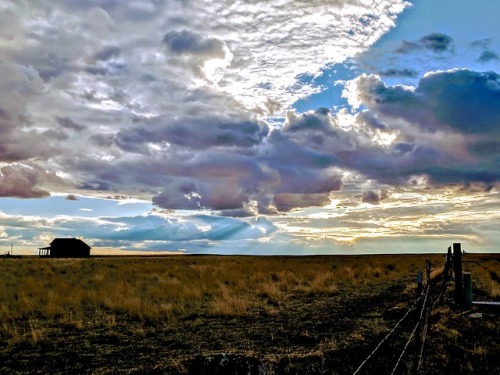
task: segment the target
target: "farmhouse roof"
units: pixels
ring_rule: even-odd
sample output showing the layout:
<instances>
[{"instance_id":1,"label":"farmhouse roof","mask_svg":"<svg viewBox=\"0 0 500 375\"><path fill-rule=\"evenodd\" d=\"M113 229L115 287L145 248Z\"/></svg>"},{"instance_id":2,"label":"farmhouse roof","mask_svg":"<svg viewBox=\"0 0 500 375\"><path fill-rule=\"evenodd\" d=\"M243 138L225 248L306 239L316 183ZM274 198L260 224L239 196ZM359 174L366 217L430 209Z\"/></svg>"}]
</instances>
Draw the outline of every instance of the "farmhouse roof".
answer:
<instances>
[{"instance_id":1,"label":"farmhouse roof","mask_svg":"<svg viewBox=\"0 0 500 375\"><path fill-rule=\"evenodd\" d=\"M91 247L81 240L76 238L56 238L49 244L52 246L75 246L82 247L90 249Z\"/></svg>"}]
</instances>

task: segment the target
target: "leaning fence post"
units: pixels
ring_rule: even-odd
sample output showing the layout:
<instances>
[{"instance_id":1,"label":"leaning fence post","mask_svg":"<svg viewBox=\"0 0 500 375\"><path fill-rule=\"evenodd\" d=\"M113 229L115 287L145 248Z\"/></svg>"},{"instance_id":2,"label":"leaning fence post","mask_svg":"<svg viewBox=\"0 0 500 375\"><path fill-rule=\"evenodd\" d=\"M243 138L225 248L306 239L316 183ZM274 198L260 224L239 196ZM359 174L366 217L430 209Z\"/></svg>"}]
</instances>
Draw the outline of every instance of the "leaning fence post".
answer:
<instances>
[{"instance_id":1,"label":"leaning fence post","mask_svg":"<svg viewBox=\"0 0 500 375\"><path fill-rule=\"evenodd\" d=\"M465 299L464 297L465 303L465 307L469 309L473 308L472 307L472 286L471 273L469 272L464 272L464 287Z\"/></svg>"},{"instance_id":2,"label":"leaning fence post","mask_svg":"<svg viewBox=\"0 0 500 375\"><path fill-rule=\"evenodd\" d=\"M455 285L455 298L457 303L462 304L463 302L463 288L462 265L462 260L461 243L453 243L453 259L454 263Z\"/></svg>"}]
</instances>

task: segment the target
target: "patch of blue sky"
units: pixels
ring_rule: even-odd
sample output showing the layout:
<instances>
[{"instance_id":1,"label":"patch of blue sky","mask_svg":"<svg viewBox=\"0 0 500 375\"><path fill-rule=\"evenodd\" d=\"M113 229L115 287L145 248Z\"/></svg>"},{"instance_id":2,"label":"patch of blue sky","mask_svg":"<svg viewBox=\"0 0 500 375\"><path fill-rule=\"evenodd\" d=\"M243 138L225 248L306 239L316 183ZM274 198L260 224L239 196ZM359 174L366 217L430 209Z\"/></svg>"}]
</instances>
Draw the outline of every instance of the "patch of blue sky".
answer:
<instances>
[{"instance_id":1,"label":"patch of blue sky","mask_svg":"<svg viewBox=\"0 0 500 375\"><path fill-rule=\"evenodd\" d=\"M269 116L271 117L266 117L266 121L271 125L277 127L284 125L285 119L284 117L280 116Z\"/></svg>"},{"instance_id":2,"label":"patch of blue sky","mask_svg":"<svg viewBox=\"0 0 500 375\"><path fill-rule=\"evenodd\" d=\"M500 36L500 28L498 28L498 17L500 9L500 2L496 0L457 1L453 0L416 0L410 1L413 5L405 10L398 18L397 27L382 36L374 46L392 42L398 42L402 40L413 40L431 32L438 32L448 34L455 39L472 42L476 40L487 38L494 38Z\"/></svg>"},{"instance_id":3,"label":"patch of blue sky","mask_svg":"<svg viewBox=\"0 0 500 375\"><path fill-rule=\"evenodd\" d=\"M77 200L69 200L64 197L66 196L54 195L44 199L28 199L6 198L0 198L0 210L6 214L11 215L19 215L36 216L48 218L52 218L56 216L92 217L107 216L130 216L141 215L150 211L153 207L151 203L145 202L133 201L124 204L124 201L109 199L77 196Z\"/></svg>"},{"instance_id":4,"label":"patch of blue sky","mask_svg":"<svg viewBox=\"0 0 500 375\"><path fill-rule=\"evenodd\" d=\"M308 85L314 88L318 88L320 91L305 98L299 100L291 105L297 112L305 112L322 107L330 109L336 109L348 107L347 100L341 95L344 88L343 82L353 79L361 73L352 62L345 62L343 63L331 64L325 67L320 74L316 76L306 75L299 77L298 82Z\"/></svg>"},{"instance_id":5,"label":"patch of blue sky","mask_svg":"<svg viewBox=\"0 0 500 375\"><path fill-rule=\"evenodd\" d=\"M422 75L430 71L445 70L456 68L465 68L477 71L498 71L500 64L498 57L500 50L500 29L497 25L500 12L500 2L493 0L465 1L458 3L451 0L434 1L430 0L414 1L414 6L408 8L399 16L396 27L384 35L368 50L357 58L357 62L365 69L381 75L386 84L416 84ZM434 35L449 37L449 48L434 51L423 48L419 44L425 36ZM398 52L405 43L409 46L415 46L404 53ZM401 74L383 74L388 72Z\"/></svg>"},{"instance_id":6,"label":"patch of blue sky","mask_svg":"<svg viewBox=\"0 0 500 375\"><path fill-rule=\"evenodd\" d=\"M407 85L416 86L423 75L431 71L465 68L477 71L500 71L500 29L497 25L500 12L500 0L463 1L458 4L455 0L420 0L412 2L413 6L407 8L397 19L397 26L385 34L373 45L365 51L352 58L352 62L332 64L326 66L317 77L306 75L298 77L298 83L318 88L318 92L296 101L291 107L300 113L323 107L335 110L349 107L342 93L344 86L341 81L350 80L363 73L380 75L387 85ZM450 47L442 51L427 50L419 45L419 40L433 34L443 35L450 38ZM397 52L405 42L416 47L406 53Z\"/></svg>"}]
</instances>

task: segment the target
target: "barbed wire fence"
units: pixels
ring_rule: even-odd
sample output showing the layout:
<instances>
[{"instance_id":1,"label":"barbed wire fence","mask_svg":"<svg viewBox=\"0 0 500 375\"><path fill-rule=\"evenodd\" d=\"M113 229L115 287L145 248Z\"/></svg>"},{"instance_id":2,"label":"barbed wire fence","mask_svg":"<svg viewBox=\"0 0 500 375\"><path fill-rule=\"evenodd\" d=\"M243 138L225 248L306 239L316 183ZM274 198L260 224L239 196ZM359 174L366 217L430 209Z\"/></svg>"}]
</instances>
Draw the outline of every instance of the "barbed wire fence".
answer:
<instances>
[{"instance_id":1,"label":"barbed wire fence","mask_svg":"<svg viewBox=\"0 0 500 375\"><path fill-rule=\"evenodd\" d=\"M444 296L451 267L449 255L444 263L434 268L430 268L430 261L426 265L427 275L426 284L417 298L402 317L395 325L381 340L353 373L353 375L360 374L367 364L375 357L379 350L393 335L401 324L409 317L411 312L415 311L421 301L420 312L416 320L403 348L400 353L392 370L391 375L395 374L407 354L410 345L414 340L416 349L412 365L408 367L409 373L419 373L424 365L425 359L424 353L430 324L429 322L432 311L435 307L437 302ZM441 275L443 278L442 288L438 291L434 291L436 285L433 280L437 280ZM438 271L443 268L443 273Z\"/></svg>"}]
</instances>

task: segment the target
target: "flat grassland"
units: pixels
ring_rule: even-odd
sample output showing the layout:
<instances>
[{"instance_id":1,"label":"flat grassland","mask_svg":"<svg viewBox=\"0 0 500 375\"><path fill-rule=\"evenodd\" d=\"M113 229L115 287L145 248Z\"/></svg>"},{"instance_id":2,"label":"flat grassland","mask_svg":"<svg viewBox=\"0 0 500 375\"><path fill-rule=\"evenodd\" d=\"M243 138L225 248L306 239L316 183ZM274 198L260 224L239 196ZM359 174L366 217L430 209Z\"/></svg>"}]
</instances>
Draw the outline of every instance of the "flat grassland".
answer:
<instances>
[{"instance_id":1,"label":"flat grassland","mask_svg":"<svg viewBox=\"0 0 500 375\"><path fill-rule=\"evenodd\" d=\"M25 257L18 259L0 258L0 374L26 373L161 374L187 374L190 361L197 356L221 353L239 354L261 359L267 374L352 374L383 338L409 310L418 297L416 279L417 271L425 269L425 259L429 259L435 268L445 262L442 254L419 255L329 256L301 257L195 256L93 257L89 259L44 259ZM434 272L428 299L430 310L427 321L425 345L421 334L411 341L395 373L414 373L418 363L421 374L487 374L500 373L499 309L480 310L482 317L476 319L453 301L453 282L443 282L440 277L441 269ZM500 254L465 254L463 269L472 272L474 300L500 301ZM391 373L419 317L419 306L415 307L391 337L361 370L359 374L378 374Z\"/></svg>"}]
</instances>

